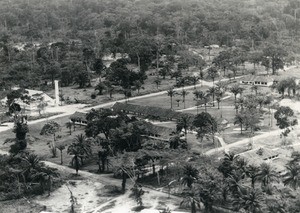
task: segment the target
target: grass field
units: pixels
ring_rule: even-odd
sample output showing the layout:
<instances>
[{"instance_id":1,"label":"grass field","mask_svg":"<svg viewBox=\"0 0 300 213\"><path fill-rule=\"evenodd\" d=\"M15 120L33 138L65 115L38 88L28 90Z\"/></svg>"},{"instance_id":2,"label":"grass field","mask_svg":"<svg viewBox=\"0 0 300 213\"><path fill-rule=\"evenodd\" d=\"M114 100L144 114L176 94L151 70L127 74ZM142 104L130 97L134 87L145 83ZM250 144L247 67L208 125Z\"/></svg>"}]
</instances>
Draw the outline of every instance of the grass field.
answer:
<instances>
[{"instance_id":1,"label":"grass field","mask_svg":"<svg viewBox=\"0 0 300 213\"><path fill-rule=\"evenodd\" d=\"M46 122L42 122L37 124L29 125L29 132L26 137L30 139L27 146L28 150L33 152L38 155L43 159L46 159L50 161L55 163L60 164L60 154L58 149L57 152L57 157L52 159L52 155L50 151L49 145L53 140L53 135L40 135L40 132L43 126ZM54 120L61 125L61 131L57 133L57 139L56 144L57 146L61 144L66 146L70 145L75 137L75 136L79 134L84 133L84 127L76 127L75 133L72 128L72 135L69 134L69 129L65 128L65 123L69 121L69 117L61 117L61 118ZM15 134L10 130L3 132L1 132L0 145L0 150L8 151L10 147L10 143L3 144L6 138L15 138ZM71 160L71 156L67 154L67 147L63 152L64 165L69 165Z\"/></svg>"},{"instance_id":2,"label":"grass field","mask_svg":"<svg viewBox=\"0 0 300 213\"><path fill-rule=\"evenodd\" d=\"M145 98L131 101L128 103L139 105L143 105L159 107L164 108L171 108L171 100L169 96L168 96L166 92L164 95L160 95L158 96ZM179 110L184 109L184 105L182 101L183 99L181 95L180 96L181 91L177 91L177 95L173 96L172 101L173 109L175 110ZM196 106L195 105L193 90L192 88L191 90L187 90L188 92L185 99L185 108L188 108ZM199 90L206 91L209 87L203 86L198 88ZM179 107L177 101L175 100L179 100Z\"/></svg>"}]
</instances>

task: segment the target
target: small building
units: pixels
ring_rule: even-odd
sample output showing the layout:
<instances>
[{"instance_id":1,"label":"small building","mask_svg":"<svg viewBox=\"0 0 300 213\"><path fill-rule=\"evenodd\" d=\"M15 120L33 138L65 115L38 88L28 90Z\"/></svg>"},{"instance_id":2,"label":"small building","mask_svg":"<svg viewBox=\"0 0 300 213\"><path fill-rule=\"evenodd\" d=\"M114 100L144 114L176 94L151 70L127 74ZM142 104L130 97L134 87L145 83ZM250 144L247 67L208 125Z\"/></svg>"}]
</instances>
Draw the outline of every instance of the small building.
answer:
<instances>
[{"instance_id":1,"label":"small building","mask_svg":"<svg viewBox=\"0 0 300 213\"><path fill-rule=\"evenodd\" d=\"M158 126L146 121L145 120L144 124L146 128L148 131L148 135L149 137L153 137L162 139L169 140L170 136L174 135L175 130L174 130L171 128L166 127L162 126Z\"/></svg>"},{"instance_id":2,"label":"small building","mask_svg":"<svg viewBox=\"0 0 300 213\"><path fill-rule=\"evenodd\" d=\"M267 148L263 147L265 148L260 148L251 150L243 153L239 154L239 156L247 160L251 165L255 165L259 166L261 163L266 162L271 162L279 157L279 152L275 150Z\"/></svg>"},{"instance_id":3,"label":"small building","mask_svg":"<svg viewBox=\"0 0 300 213\"><path fill-rule=\"evenodd\" d=\"M25 103L20 99L15 100L15 103L19 105L20 105L21 109L25 111L27 115L32 113L30 112L39 111L39 106L42 102L44 105L45 106L55 106L55 99L52 98L48 95L42 91L37 90L25 89L26 92L23 94L26 95L30 98L29 104ZM7 104L7 97L4 98L0 100L0 104L3 106L6 106ZM16 87L12 89L15 90L19 89L20 88Z\"/></svg>"},{"instance_id":4,"label":"small building","mask_svg":"<svg viewBox=\"0 0 300 213\"><path fill-rule=\"evenodd\" d=\"M85 126L87 125L86 113L76 111L75 113L70 116L70 121L76 125Z\"/></svg>"},{"instance_id":5,"label":"small building","mask_svg":"<svg viewBox=\"0 0 300 213\"><path fill-rule=\"evenodd\" d=\"M246 76L242 78L241 77L240 84L247 85L251 85L264 86L268 87L273 85L274 81L274 79L268 76L261 76L249 75L251 76Z\"/></svg>"}]
</instances>

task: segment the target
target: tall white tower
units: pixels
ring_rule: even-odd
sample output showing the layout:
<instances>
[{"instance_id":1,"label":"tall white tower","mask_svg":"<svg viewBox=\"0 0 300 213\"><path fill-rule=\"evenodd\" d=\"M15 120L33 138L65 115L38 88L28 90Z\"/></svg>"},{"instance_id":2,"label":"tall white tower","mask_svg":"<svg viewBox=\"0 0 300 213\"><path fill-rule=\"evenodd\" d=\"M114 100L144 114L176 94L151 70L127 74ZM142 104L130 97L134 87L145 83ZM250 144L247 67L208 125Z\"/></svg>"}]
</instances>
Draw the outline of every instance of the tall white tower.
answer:
<instances>
[{"instance_id":1,"label":"tall white tower","mask_svg":"<svg viewBox=\"0 0 300 213\"><path fill-rule=\"evenodd\" d=\"M54 81L55 85L55 103L57 107L59 104L59 86L58 82L60 81L56 80Z\"/></svg>"}]
</instances>

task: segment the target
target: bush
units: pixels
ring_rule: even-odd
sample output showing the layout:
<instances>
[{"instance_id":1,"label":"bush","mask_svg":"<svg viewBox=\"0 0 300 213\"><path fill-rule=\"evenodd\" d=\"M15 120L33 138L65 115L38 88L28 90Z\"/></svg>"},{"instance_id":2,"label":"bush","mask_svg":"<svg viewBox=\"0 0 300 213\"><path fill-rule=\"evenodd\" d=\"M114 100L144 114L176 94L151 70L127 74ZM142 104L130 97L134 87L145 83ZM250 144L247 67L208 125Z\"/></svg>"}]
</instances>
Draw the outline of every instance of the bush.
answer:
<instances>
[{"instance_id":1,"label":"bush","mask_svg":"<svg viewBox=\"0 0 300 213\"><path fill-rule=\"evenodd\" d=\"M122 194L121 188L119 186L113 185L105 185L102 190L101 192L101 196L107 197L108 196L114 196Z\"/></svg>"},{"instance_id":2,"label":"bush","mask_svg":"<svg viewBox=\"0 0 300 213\"><path fill-rule=\"evenodd\" d=\"M21 151L25 149L27 144L26 141L27 140L23 140L19 141L16 141L14 145L13 143L10 147L10 148L9 152L13 154L17 154Z\"/></svg>"},{"instance_id":3,"label":"bush","mask_svg":"<svg viewBox=\"0 0 300 213\"><path fill-rule=\"evenodd\" d=\"M91 94L91 99L94 99L98 96L94 93Z\"/></svg>"}]
</instances>

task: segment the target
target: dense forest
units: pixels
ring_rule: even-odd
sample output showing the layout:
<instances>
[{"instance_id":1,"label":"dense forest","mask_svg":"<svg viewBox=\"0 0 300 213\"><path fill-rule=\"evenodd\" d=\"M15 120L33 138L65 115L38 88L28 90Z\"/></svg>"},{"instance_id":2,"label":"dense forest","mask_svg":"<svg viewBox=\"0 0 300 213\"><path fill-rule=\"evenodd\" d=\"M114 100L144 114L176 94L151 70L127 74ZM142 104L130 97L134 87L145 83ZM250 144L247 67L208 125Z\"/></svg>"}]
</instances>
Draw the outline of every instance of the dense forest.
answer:
<instances>
[{"instance_id":1,"label":"dense forest","mask_svg":"<svg viewBox=\"0 0 300 213\"><path fill-rule=\"evenodd\" d=\"M5 122L14 121L12 131L0 130L3 141L0 145L0 150L9 150L10 156L0 156L0 201L48 192L49 195L67 180L70 187L74 183L68 180L79 177L90 182L121 184L121 188L114 185L112 197L132 192L139 208L149 207L142 202L142 185L153 193L161 192L168 196L167 204L182 198L180 206L194 213L201 207L201 212L289 212L294 213L299 212L300 164L300 153L294 149L292 140L299 142L298 118L300 94L298 67L300 59L300 0L50 0L0 0L0 99L6 96L7 100L0 107L0 124L6 128L12 128ZM29 95L29 89L38 89L52 96L55 80L59 80L61 89L54 108L40 93ZM60 174L54 168L74 167L76 174ZM85 196L98 201L102 188L92 186L97 191L97 199L80 191ZM69 187L71 213L76 203ZM161 198L151 195L155 200L153 209L159 207ZM114 103L113 110L106 108ZM275 170L269 163L274 161Z\"/></svg>"},{"instance_id":2,"label":"dense forest","mask_svg":"<svg viewBox=\"0 0 300 213\"><path fill-rule=\"evenodd\" d=\"M0 60L2 87L10 83L28 87L32 87L46 79L51 80L58 77L62 78L63 85L67 86L74 81L87 78L88 73L80 73L83 69L101 72L102 64L97 59L108 53L128 53L133 61L137 63L141 69L147 70L147 64L159 54L169 52L173 53L179 49L185 49L188 45L205 46L215 44L228 47L239 46L248 49L261 49L270 42L283 47L292 55L297 56L300 24L300 15L298 11L300 7L300 1L296 0L283 1L275 0L262 1L256 0L228 0L224 1L216 0L188 0L184 1L176 0L151 1L141 0L113 0L109 1L101 0L74 0L54 1L32 0L22 1L0 0L0 45L1 49ZM78 82L81 86L85 82Z\"/></svg>"}]
</instances>

